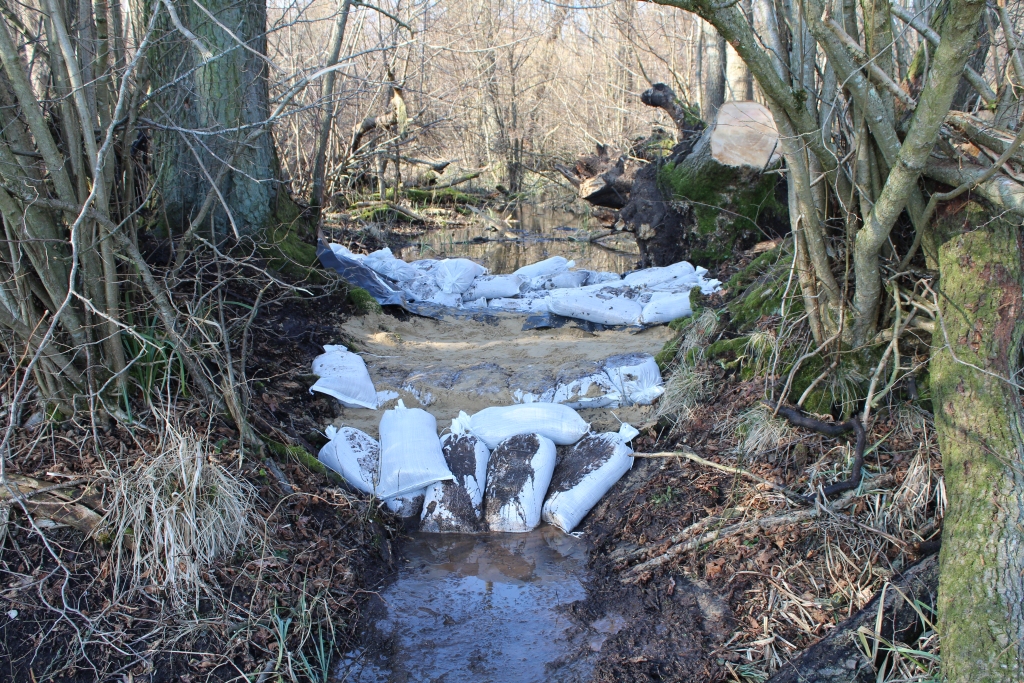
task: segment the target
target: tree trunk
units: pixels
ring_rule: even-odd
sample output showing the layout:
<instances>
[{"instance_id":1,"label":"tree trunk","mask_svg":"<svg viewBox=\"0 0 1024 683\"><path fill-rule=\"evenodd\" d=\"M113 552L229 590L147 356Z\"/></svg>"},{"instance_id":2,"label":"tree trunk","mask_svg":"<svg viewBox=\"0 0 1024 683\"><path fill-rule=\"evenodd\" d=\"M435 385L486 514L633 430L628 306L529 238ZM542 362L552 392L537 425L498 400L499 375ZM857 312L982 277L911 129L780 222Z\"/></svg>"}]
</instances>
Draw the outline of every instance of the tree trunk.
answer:
<instances>
[{"instance_id":1,"label":"tree trunk","mask_svg":"<svg viewBox=\"0 0 1024 683\"><path fill-rule=\"evenodd\" d=\"M1024 504L1024 438L1020 391L1005 378L1014 378L1018 383L1024 334L1022 244L1020 229L998 219L989 227L955 237L941 247L939 257L941 280L941 327L936 332L930 371L937 434L943 460L948 504L943 527L938 607L944 679L952 683L1018 682L1024 679Z\"/></svg>"},{"instance_id":2,"label":"tree trunk","mask_svg":"<svg viewBox=\"0 0 1024 683\"><path fill-rule=\"evenodd\" d=\"M713 120L725 99L726 53L726 40L709 24L702 21L702 79L700 84L701 92L701 117L707 121Z\"/></svg>"},{"instance_id":3,"label":"tree trunk","mask_svg":"<svg viewBox=\"0 0 1024 683\"><path fill-rule=\"evenodd\" d=\"M678 145L665 163L652 164L638 172L630 193L630 201L619 214L627 228L635 232L643 266L665 266L685 259L710 268L769 235L779 235L788 231L786 203L778 193L778 175L763 175L764 168L777 158L777 137L770 111L753 102L731 103L721 106L716 122L695 141L689 139Z\"/></svg>"},{"instance_id":4,"label":"tree trunk","mask_svg":"<svg viewBox=\"0 0 1024 683\"><path fill-rule=\"evenodd\" d=\"M204 3L216 21L195 4L178 0L174 3L181 23L195 35L187 40L169 19L164 28L170 34L163 41L156 41L151 57L153 88L165 87L155 98L154 116L159 124L176 127L180 130L158 130L155 134L156 183L164 203L164 221L171 234L185 232L199 212L213 181L221 175L215 207L200 230L206 234L211 221L216 235L251 234L269 224L278 190L276 156L269 130L247 145L239 144L253 131L252 126L265 122L269 116L267 66L262 56L266 51L266 5L258 0L212 0ZM241 47L228 31L247 44ZM221 174L225 162L233 168ZM204 58L202 48L213 54Z\"/></svg>"}]
</instances>

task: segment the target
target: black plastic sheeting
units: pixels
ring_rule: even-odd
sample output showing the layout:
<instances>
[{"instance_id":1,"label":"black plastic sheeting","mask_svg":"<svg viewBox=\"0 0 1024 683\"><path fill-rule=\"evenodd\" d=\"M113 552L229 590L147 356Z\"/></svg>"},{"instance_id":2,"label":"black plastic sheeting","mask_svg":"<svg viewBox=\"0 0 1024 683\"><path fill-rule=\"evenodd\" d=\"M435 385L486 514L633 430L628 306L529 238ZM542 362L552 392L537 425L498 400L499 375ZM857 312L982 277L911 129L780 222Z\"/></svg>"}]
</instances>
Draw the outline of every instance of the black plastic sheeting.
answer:
<instances>
[{"instance_id":1,"label":"black plastic sheeting","mask_svg":"<svg viewBox=\"0 0 1024 683\"><path fill-rule=\"evenodd\" d=\"M327 245L320 241L317 246L317 256L324 267L335 271L348 284L364 289L382 306L396 305L413 314L438 320L447 318L468 319L494 325L498 325L498 317L492 314L475 311L467 311L444 306L430 302L419 302L410 300L405 293L389 280L357 260L339 256Z\"/></svg>"}]
</instances>

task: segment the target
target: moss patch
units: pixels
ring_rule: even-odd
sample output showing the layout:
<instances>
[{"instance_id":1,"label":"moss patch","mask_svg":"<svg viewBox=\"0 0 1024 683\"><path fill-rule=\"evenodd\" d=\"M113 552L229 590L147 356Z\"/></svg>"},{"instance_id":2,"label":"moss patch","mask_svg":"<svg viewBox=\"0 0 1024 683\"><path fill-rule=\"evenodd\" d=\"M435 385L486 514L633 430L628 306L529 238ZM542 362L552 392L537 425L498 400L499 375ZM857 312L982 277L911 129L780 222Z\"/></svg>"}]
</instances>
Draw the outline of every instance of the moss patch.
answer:
<instances>
[{"instance_id":1,"label":"moss patch","mask_svg":"<svg viewBox=\"0 0 1024 683\"><path fill-rule=\"evenodd\" d=\"M382 309L380 305L369 292L364 289L357 287L350 287L346 300L349 304L353 306L359 314L365 314L375 312L381 312Z\"/></svg>"},{"instance_id":2,"label":"moss patch","mask_svg":"<svg viewBox=\"0 0 1024 683\"><path fill-rule=\"evenodd\" d=\"M777 175L761 175L755 170L733 168L711 163L703 166L698 170L683 163L678 164L669 162L660 167L657 174L657 185L663 196L689 204L695 218L689 259L707 266L717 265L733 256L740 243L764 232L762 228L766 218L776 219L786 214L786 208L776 197Z\"/></svg>"},{"instance_id":3,"label":"moss patch","mask_svg":"<svg viewBox=\"0 0 1024 683\"><path fill-rule=\"evenodd\" d=\"M455 204L478 204L482 199L472 195L458 190L454 188L445 188L437 190L415 188L411 188L406 191L407 197L411 200L423 203L430 204L450 205Z\"/></svg>"}]
</instances>

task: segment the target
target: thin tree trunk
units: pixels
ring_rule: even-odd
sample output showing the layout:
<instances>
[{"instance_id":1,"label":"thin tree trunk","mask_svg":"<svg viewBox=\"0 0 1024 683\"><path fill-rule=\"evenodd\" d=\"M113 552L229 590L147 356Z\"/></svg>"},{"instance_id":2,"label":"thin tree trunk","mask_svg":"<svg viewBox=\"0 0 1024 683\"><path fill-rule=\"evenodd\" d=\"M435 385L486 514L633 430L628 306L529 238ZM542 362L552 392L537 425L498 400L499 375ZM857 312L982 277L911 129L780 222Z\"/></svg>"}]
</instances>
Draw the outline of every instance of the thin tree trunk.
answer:
<instances>
[{"instance_id":1,"label":"thin tree trunk","mask_svg":"<svg viewBox=\"0 0 1024 683\"><path fill-rule=\"evenodd\" d=\"M326 155L330 132L333 126L336 110L336 105L333 99L337 71L332 71L325 75L323 97L326 111L320 127L313 173L313 182L311 196L311 206L318 211L322 208L325 177ZM327 66L332 66L338 63L343 42L349 13L351 5L351 0L343 0L340 10L340 14L332 35L329 59Z\"/></svg>"},{"instance_id":2,"label":"thin tree trunk","mask_svg":"<svg viewBox=\"0 0 1024 683\"><path fill-rule=\"evenodd\" d=\"M703 40L702 69L703 79L701 83L701 117L709 123L713 121L725 99L726 57L726 40L709 24L702 21Z\"/></svg>"}]
</instances>

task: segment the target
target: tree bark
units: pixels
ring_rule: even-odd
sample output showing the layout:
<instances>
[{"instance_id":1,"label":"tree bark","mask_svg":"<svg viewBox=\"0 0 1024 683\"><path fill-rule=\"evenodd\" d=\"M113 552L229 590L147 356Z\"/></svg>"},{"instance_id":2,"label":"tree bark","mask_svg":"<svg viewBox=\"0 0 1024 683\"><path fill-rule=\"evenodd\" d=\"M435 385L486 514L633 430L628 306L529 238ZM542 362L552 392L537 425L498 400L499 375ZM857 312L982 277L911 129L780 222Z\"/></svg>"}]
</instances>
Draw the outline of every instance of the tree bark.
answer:
<instances>
[{"instance_id":1,"label":"tree bark","mask_svg":"<svg viewBox=\"0 0 1024 683\"><path fill-rule=\"evenodd\" d=\"M266 53L266 6L257 0L213 0L203 3L213 17L206 14L194 3L175 0L178 18L199 42L187 40L172 26L167 24L168 39L156 42L151 59L154 87L166 86L155 97L157 123L166 127L155 133L156 183L164 203L164 222L173 234L184 232L201 209L212 183L226 162L232 167L218 185L218 199L209 219L218 237L237 230L238 234L252 234L270 223L278 188L276 158L270 131L243 145L239 145L252 131L252 126L268 121L269 113ZM213 54L210 59L203 58L200 45Z\"/></svg>"},{"instance_id":2,"label":"tree bark","mask_svg":"<svg viewBox=\"0 0 1024 683\"><path fill-rule=\"evenodd\" d=\"M936 330L930 372L937 433L943 461L948 504L943 527L938 607L944 679L952 683L1018 682L1024 679L1024 440L1020 391L1007 378L1018 378L1024 335L1022 241L1019 227L998 219L988 228L955 237L942 246L939 253L941 330Z\"/></svg>"},{"instance_id":3,"label":"tree bark","mask_svg":"<svg viewBox=\"0 0 1024 683\"><path fill-rule=\"evenodd\" d=\"M702 118L707 121L714 120L718 110L725 100L726 54L726 42L724 37L716 31L714 27L702 21L703 40L702 62L701 100L700 105Z\"/></svg>"}]
</instances>

